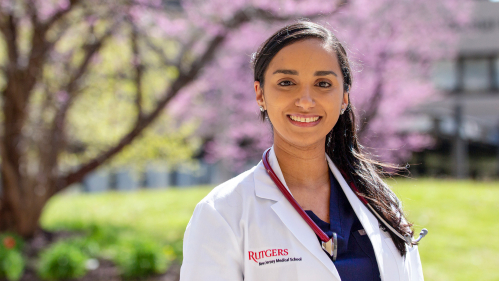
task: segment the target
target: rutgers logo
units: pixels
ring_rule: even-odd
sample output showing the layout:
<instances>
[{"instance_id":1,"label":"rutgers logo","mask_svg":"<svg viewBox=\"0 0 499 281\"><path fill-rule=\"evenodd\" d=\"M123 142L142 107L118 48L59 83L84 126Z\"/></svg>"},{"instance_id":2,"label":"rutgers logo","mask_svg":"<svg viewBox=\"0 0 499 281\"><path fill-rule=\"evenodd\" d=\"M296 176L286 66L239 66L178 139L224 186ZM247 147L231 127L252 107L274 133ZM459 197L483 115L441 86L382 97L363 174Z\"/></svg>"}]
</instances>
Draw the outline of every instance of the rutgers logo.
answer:
<instances>
[{"instance_id":1,"label":"rutgers logo","mask_svg":"<svg viewBox=\"0 0 499 281\"><path fill-rule=\"evenodd\" d=\"M258 260L267 257L286 256L288 255L288 249L266 249L268 250L258 251L259 252L248 251L249 256L249 260L254 260L252 261L258 262Z\"/></svg>"}]
</instances>

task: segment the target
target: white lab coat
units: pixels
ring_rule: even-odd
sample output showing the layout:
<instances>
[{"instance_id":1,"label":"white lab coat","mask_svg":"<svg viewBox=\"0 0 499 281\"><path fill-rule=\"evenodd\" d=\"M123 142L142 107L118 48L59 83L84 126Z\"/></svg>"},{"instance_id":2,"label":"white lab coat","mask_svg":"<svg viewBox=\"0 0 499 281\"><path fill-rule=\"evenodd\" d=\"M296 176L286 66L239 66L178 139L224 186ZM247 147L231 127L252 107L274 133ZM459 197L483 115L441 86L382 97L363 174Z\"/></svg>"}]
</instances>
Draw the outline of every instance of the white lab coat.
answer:
<instances>
[{"instance_id":1,"label":"white lab coat","mask_svg":"<svg viewBox=\"0 0 499 281\"><path fill-rule=\"evenodd\" d=\"M223 281L252 280L250 281L281 280L292 281L296 280L337 281L341 280L337 270L327 254L322 249L314 232L282 194L267 173L261 161L257 166L218 186L197 205L185 232L183 248L184 257L180 275L180 281ZM408 249L406 256L402 258L389 235L379 228L378 221L352 191L332 161L326 156L330 169L340 184L372 244L383 281L414 281L424 280L417 246ZM287 187L272 148L269 157L269 163L283 184Z\"/></svg>"}]
</instances>

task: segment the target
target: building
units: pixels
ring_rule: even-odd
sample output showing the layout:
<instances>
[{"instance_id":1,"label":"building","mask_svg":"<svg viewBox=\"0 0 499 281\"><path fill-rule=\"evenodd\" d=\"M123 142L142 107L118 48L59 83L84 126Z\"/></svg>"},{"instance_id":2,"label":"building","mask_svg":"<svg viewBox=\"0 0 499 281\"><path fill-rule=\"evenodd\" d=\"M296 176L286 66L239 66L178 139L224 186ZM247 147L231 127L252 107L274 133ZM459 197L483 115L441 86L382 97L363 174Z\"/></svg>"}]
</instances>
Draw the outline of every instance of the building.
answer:
<instances>
[{"instance_id":1,"label":"building","mask_svg":"<svg viewBox=\"0 0 499 281\"><path fill-rule=\"evenodd\" d=\"M426 103L414 110L424 121L423 131L434 136L436 142L433 148L415 154L411 162L422 165L414 165L411 169L412 174L422 174L434 176L447 176L452 175L457 178L490 178L499 176L499 1L475 1L470 24L459 29L458 55L455 60L437 62L434 66L432 78L435 84L445 92L444 98L439 101Z\"/></svg>"}]
</instances>

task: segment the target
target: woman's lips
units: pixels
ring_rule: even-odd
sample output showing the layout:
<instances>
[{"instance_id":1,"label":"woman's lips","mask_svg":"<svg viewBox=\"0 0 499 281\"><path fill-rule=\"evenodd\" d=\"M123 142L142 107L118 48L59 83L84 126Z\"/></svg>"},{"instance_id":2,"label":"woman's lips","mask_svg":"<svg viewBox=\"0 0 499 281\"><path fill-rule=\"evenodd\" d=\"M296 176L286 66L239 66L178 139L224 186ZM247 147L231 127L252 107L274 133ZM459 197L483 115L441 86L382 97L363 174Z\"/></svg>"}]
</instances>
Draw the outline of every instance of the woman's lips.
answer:
<instances>
[{"instance_id":1,"label":"woman's lips","mask_svg":"<svg viewBox=\"0 0 499 281\"><path fill-rule=\"evenodd\" d=\"M287 115L289 121L294 125L301 127L312 127L317 125L321 121L322 117L317 115L296 115L292 114L294 115Z\"/></svg>"}]
</instances>

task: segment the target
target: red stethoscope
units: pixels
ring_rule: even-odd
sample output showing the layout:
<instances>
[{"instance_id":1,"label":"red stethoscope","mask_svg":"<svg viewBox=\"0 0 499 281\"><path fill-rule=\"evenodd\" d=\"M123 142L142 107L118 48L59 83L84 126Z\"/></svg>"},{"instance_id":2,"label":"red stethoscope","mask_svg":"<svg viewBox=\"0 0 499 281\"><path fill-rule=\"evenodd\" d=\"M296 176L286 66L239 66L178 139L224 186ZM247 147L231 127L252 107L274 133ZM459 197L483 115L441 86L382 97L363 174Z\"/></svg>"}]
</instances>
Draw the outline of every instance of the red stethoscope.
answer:
<instances>
[{"instance_id":1,"label":"red stethoscope","mask_svg":"<svg viewBox=\"0 0 499 281\"><path fill-rule=\"evenodd\" d=\"M270 152L270 148L263 152L262 161L268 174L282 193L300 215L314 231L321 241L322 249L332 257L333 261L335 261L337 257L337 235L334 231L331 238L321 229L315 223L301 207L288 190L282 183L273 170L268 161L268 157ZM362 203L392 232L410 246L416 244L428 233L427 229L423 229L417 239L413 240L409 235L403 236L384 220L374 209L365 198L359 196L359 192L353 181L349 181L349 185ZM347 178L346 174L342 173L343 177Z\"/></svg>"}]
</instances>

